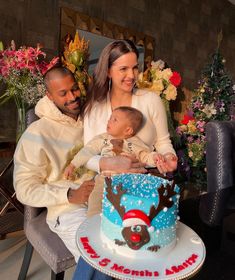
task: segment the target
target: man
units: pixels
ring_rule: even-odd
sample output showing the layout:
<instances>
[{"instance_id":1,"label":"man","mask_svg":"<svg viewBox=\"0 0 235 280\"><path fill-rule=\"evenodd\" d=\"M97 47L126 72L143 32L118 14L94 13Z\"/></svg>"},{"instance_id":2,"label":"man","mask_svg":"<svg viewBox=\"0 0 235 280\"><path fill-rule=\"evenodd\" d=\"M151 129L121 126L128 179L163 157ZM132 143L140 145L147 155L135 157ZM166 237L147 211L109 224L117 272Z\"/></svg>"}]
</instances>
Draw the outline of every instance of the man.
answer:
<instances>
[{"instance_id":1,"label":"man","mask_svg":"<svg viewBox=\"0 0 235 280\"><path fill-rule=\"evenodd\" d=\"M49 70L46 74L44 79L46 88L46 96L39 101L35 108L35 113L41 118L29 126L22 136L17 146L14 158L14 185L18 200L24 204L36 207L47 207L48 211L47 216L47 222L51 230L58 234L77 261L80 255L75 240L75 235L78 227L86 218L86 203L91 192L94 186L94 180L85 181L79 185L63 179L63 172L66 161L69 159L70 151L75 145L80 146L83 144L83 126L79 116L81 104L80 97L80 91L72 73L66 68L60 67L56 67ZM140 171L138 162L132 162L128 159L118 157L114 160L108 158L100 160L100 168L105 169L114 167L116 171L122 171L129 168L130 171Z\"/></svg>"},{"instance_id":2,"label":"man","mask_svg":"<svg viewBox=\"0 0 235 280\"><path fill-rule=\"evenodd\" d=\"M18 143L14 158L15 167L14 170L14 185L16 192L17 198L24 204L36 207L47 207L48 211L47 216L47 222L51 230L57 233L74 256L77 261L79 254L75 240L75 233L79 224L83 222L86 216L86 209L85 204L94 186L94 181L86 181L80 186L70 181L63 180L62 173L69 152L74 145L82 145L83 130L82 123L78 117L80 109L80 92L78 87L71 72L65 68L55 68L48 71L45 77L45 83L47 91L47 95L39 101L35 108L36 114L41 118L29 126Z\"/></svg>"}]
</instances>

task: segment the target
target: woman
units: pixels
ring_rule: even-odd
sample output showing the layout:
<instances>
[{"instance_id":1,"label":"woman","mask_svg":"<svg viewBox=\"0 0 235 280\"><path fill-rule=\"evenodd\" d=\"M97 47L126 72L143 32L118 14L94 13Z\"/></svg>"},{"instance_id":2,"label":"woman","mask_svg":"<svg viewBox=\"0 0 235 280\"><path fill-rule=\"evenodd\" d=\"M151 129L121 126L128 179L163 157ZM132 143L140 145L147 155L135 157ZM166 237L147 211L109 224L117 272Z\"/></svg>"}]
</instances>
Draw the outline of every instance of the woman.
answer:
<instances>
[{"instance_id":1,"label":"woman","mask_svg":"<svg viewBox=\"0 0 235 280\"><path fill-rule=\"evenodd\" d=\"M143 113L145 121L143 127L137 135L142 141L150 147L163 155L163 160L158 161L157 168L161 174L173 171L177 168L177 158L170 140L167 124L167 119L164 107L160 97L156 94L145 90L136 90L135 85L138 75L138 51L133 43L128 40L117 40L107 45L102 52L94 72L93 78L93 82L89 90L83 110L84 122L84 143L86 144L90 139L99 134L105 132L106 128L106 124L110 116L113 109L120 106L131 106L139 110Z\"/></svg>"},{"instance_id":2,"label":"woman","mask_svg":"<svg viewBox=\"0 0 235 280\"><path fill-rule=\"evenodd\" d=\"M165 173L173 171L177 168L177 157L170 141L165 110L161 100L159 96L145 90L135 90L135 84L138 74L138 52L134 44L128 40L117 40L106 46L102 52L94 72L93 82L89 90L82 114L84 119L84 142L85 144L95 136L106 131L106 125L111 113L116 107L123 106L131 106L141 111L144 116L144 124L142 129L138 132L137 136L146 144L150 147L163 155L163 159L158 162L157 167L160 173ZM96 280L104 280L112 278L94 269L80 257L73 279ZM119 157L115 163L113 158L111 164L122 165ZM99 157L101 169L102 167L101 161ZM92 162L89 166L95 166Z\"/></svg>"}]
</instances>

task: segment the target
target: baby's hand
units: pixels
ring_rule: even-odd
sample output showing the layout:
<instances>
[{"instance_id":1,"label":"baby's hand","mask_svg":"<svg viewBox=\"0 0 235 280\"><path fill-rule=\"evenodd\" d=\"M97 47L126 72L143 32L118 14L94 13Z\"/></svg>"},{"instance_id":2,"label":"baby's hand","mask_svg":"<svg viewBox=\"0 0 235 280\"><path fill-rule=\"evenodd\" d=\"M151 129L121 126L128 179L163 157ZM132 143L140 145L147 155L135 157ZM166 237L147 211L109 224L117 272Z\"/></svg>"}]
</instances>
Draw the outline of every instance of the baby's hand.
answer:
<instances>
[{"instance_id":1,"label":"baby's hand","mask_svg":"<svg viewBox=\"0 0 235 280\"><path fill-rule=\"evenodd\" d=\"M159 153L154 153L153 155L153 159L156 166L158 166L158 164L165 161L165 159L163 155Z\"/></svg>"},{"instance_id":2,"label":"baby's hand","mask_svg":"<svg viewBox=\"0 0 235 280\"><path fill-rule=\"evenodd\" d=\"M70 180L74 178L74 174L73 174L75 167L74 165L70 163L65 169L64 174L64 178L66 179L70 179Z\"/></svg>"}]
</instances>

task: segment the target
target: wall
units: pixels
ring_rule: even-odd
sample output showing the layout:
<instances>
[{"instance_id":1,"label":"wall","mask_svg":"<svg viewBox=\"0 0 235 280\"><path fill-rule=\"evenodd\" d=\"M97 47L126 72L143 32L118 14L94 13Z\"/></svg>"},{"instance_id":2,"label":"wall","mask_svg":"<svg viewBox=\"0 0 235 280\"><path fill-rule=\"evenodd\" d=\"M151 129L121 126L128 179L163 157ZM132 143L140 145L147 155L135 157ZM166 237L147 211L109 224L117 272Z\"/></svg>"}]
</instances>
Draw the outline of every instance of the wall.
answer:
<instances>
[{"instance_id":1,"label":"wall","mask_svg":"<svg viewBox=\"0 0 235 280\"><path fill-rule=\"evenodd\" d=\"M97 18L153 36L156 40L155 49L155 60L160 58L165 61L173 68L177 70L182 74L183 80L182 91L179 96L175 109L180 111L185 108L185 104L180 101L189 98L190 90L196 89L197 84L202 68L210 59L210 55L215 51L217 44L217 35L222 28L223 32L223 40L221 44L221 51L226 59L226 67L230 73L232 78L235 79L235 61L234 57L235 49L235 6L226 0L180 0L176 1L172 0L157 0L153 1L149 0L102 0L98 1L88 0L42 0L38 1L34 0L0 0L0 24L1 28L0 39L5 43L9 43L11 39L15 40L18 46L23 44L35 46L39 42L43 44L48 55L48 58L58 54L60 26L60 7L68 7ZM3 133L13 137L15 129L15 114L13 105L8 105L0 108L0 135Z\"/></svg>"}]
</instances>

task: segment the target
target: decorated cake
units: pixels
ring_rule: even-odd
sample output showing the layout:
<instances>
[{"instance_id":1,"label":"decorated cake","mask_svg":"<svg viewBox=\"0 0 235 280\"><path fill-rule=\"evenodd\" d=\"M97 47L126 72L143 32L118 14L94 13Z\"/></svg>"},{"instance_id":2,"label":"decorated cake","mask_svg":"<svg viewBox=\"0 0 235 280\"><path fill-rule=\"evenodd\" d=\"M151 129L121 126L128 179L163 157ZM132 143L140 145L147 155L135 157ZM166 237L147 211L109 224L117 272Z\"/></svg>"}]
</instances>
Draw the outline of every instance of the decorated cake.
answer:
<instances>
[{"instance_id":1,"label":"decorated cake","mask_svg":"<svg viewBox=\"0 0 235 280\"><path fill-rule=\"evenodd\" d=\"M165 179L147 174L120 174L114 176L105 178L105 187L104 196L102 204L101 225L101 238L104 245L115 253L126 256L133 256L139 258L143 258L147 255L152 254L161 257L167 254L175 247L177 238L176 233L176 228L178 217L179 187L172 182Z\"/></svg>"}]
</instances>

